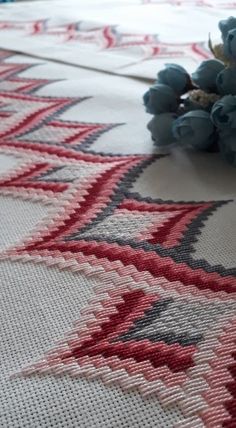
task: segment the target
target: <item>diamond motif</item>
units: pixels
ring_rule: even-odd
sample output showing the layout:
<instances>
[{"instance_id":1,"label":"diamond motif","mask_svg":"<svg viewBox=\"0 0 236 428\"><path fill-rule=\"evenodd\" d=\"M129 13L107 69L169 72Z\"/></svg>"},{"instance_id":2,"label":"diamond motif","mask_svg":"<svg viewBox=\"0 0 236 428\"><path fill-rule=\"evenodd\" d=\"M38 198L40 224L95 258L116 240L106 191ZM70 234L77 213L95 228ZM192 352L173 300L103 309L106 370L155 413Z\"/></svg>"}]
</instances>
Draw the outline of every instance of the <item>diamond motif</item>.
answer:
<instances>
[{"instance_id":1,"label":"diamond motif","mask_svg":"<svg viewBox=\"0 0 236 428\"><path fill-rule=\"evenodd\" d=\"M146 241L151 244L160 244L164 247L169 248L178 245L182 238L184 233L191 221L204 212L213 206L207 203L201 204L177 204L151 203L143 202L133 199L124 199L114 212L111 211L111 215L104 218L100 217L95 224L90 226L89 231L85 231L79 234L75 234L67 239L71 240L79 238L85 239L87 238L108 241L113 238L117 240L122 239L126 242L133 238L140 241Z\"/></svg>"},{"instance_id":2,"label":"diamond motif","mask_svg":"<svg viewBox=\"0 0 236 428\"><path fill-rule=\"evenodd\" d=\"M76 150L78 147L83 148L87 147L93 142L104 132L112 128L116 125L84 123L60 121L51 121L43 126L36 130L32 132L24 133L24 135L18 138L19 141L23 140L29 142L38 142L42 139L46 144L53 145L60 145L64 147L71 146Z\"/></svg>"},{"instance_id":3,"label":"diamond motif","mask_svg":"<svg viewBox=\"0 0 236 428\"><path fill-rule=\"evenodd\" d=\"M19 136L27 132L34 127L37 122L38 126L40 123L51 115L64 109L64 108L73 104L74 100L66 98L62 99L54 99L46 97L35 97L24 94L2 92L0 95L0 112L11 112L11 115L5 119L3 123L1 123L0 136L5 139Z\"/></svg>"}]
</instances>

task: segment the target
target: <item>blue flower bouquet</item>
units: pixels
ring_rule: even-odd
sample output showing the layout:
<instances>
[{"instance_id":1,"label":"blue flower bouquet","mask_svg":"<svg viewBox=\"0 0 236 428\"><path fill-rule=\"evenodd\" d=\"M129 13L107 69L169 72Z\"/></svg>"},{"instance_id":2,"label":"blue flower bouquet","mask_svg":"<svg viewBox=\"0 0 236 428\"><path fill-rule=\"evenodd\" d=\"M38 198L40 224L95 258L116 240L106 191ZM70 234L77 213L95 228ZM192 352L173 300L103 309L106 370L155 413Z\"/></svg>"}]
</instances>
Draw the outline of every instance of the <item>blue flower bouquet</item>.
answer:
<instances>
[{"instance_id":1,"label":"blue flower bouquet","mask_svg":"<svg viewBox=\"0 0 236 428\"><path fill-rule=\"evenodd\" d=\"M165 68L158 73L156 82L143 96L144 104L147 112L154 116L147 126L156 145L166 151L177 145L195 150L208 151L219 151L227 162L236 166L236 18L231 17L218 23L222 38L222 43L214 46L209 39L209 46L215 58L202 62L195 72L191 76L182 66L175 64L166 64Z\"/></svg>"}]
</instances>

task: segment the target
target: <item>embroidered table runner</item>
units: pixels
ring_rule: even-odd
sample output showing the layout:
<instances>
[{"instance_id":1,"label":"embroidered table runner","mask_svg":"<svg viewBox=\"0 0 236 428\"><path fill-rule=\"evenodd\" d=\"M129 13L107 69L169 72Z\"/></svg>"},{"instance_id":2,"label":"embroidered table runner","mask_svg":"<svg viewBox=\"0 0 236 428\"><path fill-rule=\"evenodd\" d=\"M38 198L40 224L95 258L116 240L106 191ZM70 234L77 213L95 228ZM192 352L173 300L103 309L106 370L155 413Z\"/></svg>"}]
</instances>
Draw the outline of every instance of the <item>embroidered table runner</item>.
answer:
<instances>
[{"instance_id":1,"label":"embroidered table runner","mask_svg":"<svg viewBox=\"0 0 236 428\"><path fill-rule=\"evenodd\" d=\"M235 195L236 170L224 162L218 154L174 152L166 157L157 153L145 127L149 117L144 111L141 99L148 86L147 79L153 78L163 63L177 61L190 69L210 55L205 42L209 29L214 31L218 20L233 13L234 1L147 1L34 2L34 6L17 4L1 7L0 34L0 267L0 356L0 426L6 428L57 427L166 428L235 427L236 286L235 245L236 214Z\"/></svg>"}]
</instances>

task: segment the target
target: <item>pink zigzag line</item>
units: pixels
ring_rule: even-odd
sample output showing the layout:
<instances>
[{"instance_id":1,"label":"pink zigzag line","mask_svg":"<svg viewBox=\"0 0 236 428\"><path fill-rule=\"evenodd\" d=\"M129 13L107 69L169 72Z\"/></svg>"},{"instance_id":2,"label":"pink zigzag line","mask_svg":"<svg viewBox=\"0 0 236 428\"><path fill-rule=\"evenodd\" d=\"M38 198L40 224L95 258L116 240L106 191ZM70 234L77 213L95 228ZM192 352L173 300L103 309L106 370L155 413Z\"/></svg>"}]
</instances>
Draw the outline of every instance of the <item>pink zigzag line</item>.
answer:
<instances>
[{"instance_id":1,"label":"pink zigzag line","mask_svg":"<svg viewBox=\"0 0 236 428\"><path fill-rule=\"evenodd\" d=\"M76 258L68 251L62 255L48 250L39 251L35 250L29 254L27 251L22 250L20 254L18 251L18 246L14 246L0 253L0 259L9 259L13 261L21 260L25 262L33 261L36 263L44 263L48 266L56 266L61 270L68 269L74 272L80 272L85 274L89 277L97 277L103 284L101 287L99 285L95 287L96 294L101 294L104 290L104 283L109 291L110 284L113 284L113 277L117 281L127 281L140 283L145 282L150 287L157 287L159 283L163 289L167 291L173 292L173 287L178 294L189 296L194 296L199 299L202 296L210 300L220 299L224 301L229 301L229 295L225 292L220 290L216 293L209 290L200 290L194 285L186 287L179 281L168 282L164 276L156 277L152 276L150 273L145 271L141 272L136 269L133 265L125 266L118 260L114 262L110 262L106 259L98 259L93 255L84 257L83 253L77 253ZM47 230L48 216L41 224L40 232L45 224ZM236 298L236 293L231 293L230 298ZM37 237L37 232L33 235Z\"/></svg>"}]
</instances>

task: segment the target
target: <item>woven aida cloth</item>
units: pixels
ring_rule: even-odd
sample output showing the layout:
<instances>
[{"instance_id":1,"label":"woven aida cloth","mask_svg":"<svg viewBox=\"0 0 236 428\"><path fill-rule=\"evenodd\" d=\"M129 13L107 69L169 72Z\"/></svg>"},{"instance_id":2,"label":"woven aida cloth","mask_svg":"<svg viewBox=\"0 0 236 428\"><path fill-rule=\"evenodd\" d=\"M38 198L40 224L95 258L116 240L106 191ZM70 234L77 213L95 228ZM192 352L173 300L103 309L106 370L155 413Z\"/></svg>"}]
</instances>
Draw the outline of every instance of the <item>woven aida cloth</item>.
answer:
<instances>
[{"instance_id":1,"label":"woven aida cloth","mask_svg":"<svg viewBox=\"0 0 236 428\"><path fill-rule=\"evenodd\" d=\"M128 61L136 55L136 65L118 70L116 61L121 62L121 51L101 49L95 55L94 38L100 43L101 29L86 42L94 61L100 54L102 63L84 65L85 58L74 57L75 42L61 41L61 34L26 35L25 31L36 27L56 3L39 2L34 11L18 5L2 8L1 46L5 48L0 50L0 361L0 428L155 428L236 428L236 249L235 240L236 218L236 170L225 163L218 154L184 153L177 150L167 156L157 154L145 126L148 120L140 100L148 84L145 78L151 67L142 57L146 44L121 48ZM210 7L218 17L229 11L229 3L192 2L177 1L141 2L129 1L126 7L147 10L150 15L164 8L169 14L180 13L208 16ZM82 21L86 16L99 3L88 1L87 10L81 7ZM109 7L120 9L119 19L125 7L123 2L111 2ZM164 60L162 56L150 60L150 65L158 68ZM12 52L20 36L22 41L22 53ZM182 56L178 61L191 65L191 56ZM100 12L108 20L108 9L101 4ZM108 59L104 70L105 58L114 58L114 71L109 71L112 61ZM76 26L78 49L82 49L79 31ZM72 22L71 11L62 19ZM26 17L17 21L16 15L24 12ZM184 27L182 37L191 38ZM54 59L48 60L49 46ZM54 14L55 26L60 19ZM35 12L40 15L35 25Z\"/></svg>"}]
</instances>

